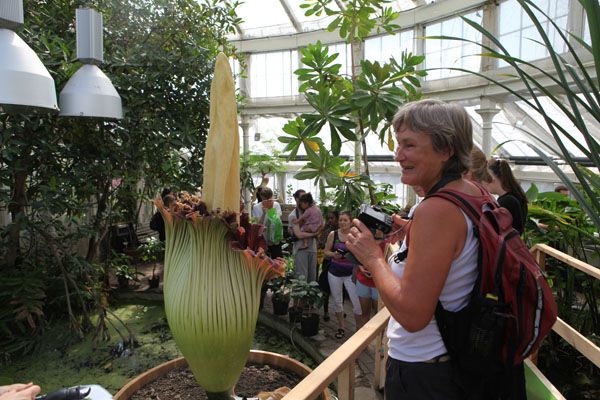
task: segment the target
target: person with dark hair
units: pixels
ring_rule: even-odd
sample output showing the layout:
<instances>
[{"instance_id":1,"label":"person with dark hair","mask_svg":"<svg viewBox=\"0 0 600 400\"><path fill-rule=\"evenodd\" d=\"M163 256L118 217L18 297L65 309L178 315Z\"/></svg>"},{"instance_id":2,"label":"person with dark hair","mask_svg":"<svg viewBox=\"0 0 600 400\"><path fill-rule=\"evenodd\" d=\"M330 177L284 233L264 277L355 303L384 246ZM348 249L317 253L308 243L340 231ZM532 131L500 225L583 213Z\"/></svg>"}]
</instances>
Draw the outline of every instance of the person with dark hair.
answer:
<instances>
[{"instance_id":1,"label":"person with dark hair","mask_svg":"<svg viewBox=\"0 0 600 400\"><path fill-rule=\"evenodd\" d=\"M352 273L356 264L347 258L348 249L346 245L347 236L352 225L352 214L348 211L341 211L339 218L339 229L332 231L328 236L325 248L324 254L331 259L328 273L328 277L334 309L338 322L338 329L335 335L336 339L343 339L345 332L343 306L343 288L345 287L349 297L352 303L355 316L356 325L359 326L362 312L361 305L356 290L356 286L352 279Z\"/></svg>"},{"instance_id":2,"label":"person with dark hair","mask_svg":"<svg viewBox=\"0 0 600 400\"><path fill-rule=\"evenodd\" d=\"M261 201L254 206L252 210L252 215L256 220L258 224L266 225L267 211L273 208L275 208L278 217L281 217L282 213L281 207L279 203L273 199L273 190L267 187L263 187L260 192ZM283 257L282 248L282 243L280 242L275 243L274 241L267 240L267 255L273 259L280 257ZM266 237L271 237L267 233L266 231Z\"/></svg>"},{"instance_id":3,"label":"person with dark hair","mask_svg":"<svg viewBox=\"0 0 600 400\"><path fill-rule=\"evenodd\" d=\"M492 159L488 160L488 169L490 170L493 180L486 187L491 193L499 196L497 200L499 205L507 209L513 217L513 222L512 226L521 234L523 234L527 216L527 208L528 200L521 186L515 178L507 161L502 159Z\"/></svg>"},{"instance_id":4,"label":"person with dark hair","mask_svg":"<svg viewBox=\"0 0 600 400\"><path fill-rule=\"evenodd\" d=\"M554 188L554 192L563 194L564 195L568 197L570 194L569 190L566 186L562 185L559 185Z\"/></svg>"},{"instance_id":5,"label":"person with dark hair","mask_svg":"<svg viewBox=\"0 0 600 400\"><path fill-rule=\"evenodd\" d=\"M307 233L318 233L324 224L323 220L323 216L319 208L316 206L311 193L304 193L299 200L300 207L304 213L295 221L291 221L299 226L301 231ZM304 238L302 243L299 249L303 249L308 247L308 238Z\"/></svg>"},{"instance_id":6,"label":"person with dark hair","mask_svg":"<svg viewBox=\"0 0 600 400\"><path fill-rule=\"evenodd\" d=\"M170 187L168 188L164 188L161 193L161 199L168 195L175 195Z\"/></svg>"},{"instance_id":7,"label":"person with dark hair","mask_svg":"<svg viewBox=\"0 0 600 400\"><path fill-rule=\"evenodd\" d=\"M381 298L391 315L388 325L388 360L386 366L385 394L388 399L509 399L517 400L525 397L523 368L511 370L511 379L496 378L489 380L475 379L456 364L444 342L435 317L435 311L439 301L445 310L454 312L462 309L469 304L478 274L478 259L479 241L470 218L454 203L439 197L426 197L415 210L408 232L409 237L389 259L389 265L368 226L356 218L346 238L346 246L371 275ZM427 99L409 103L400 108L392 121L397 143L395 158L400 165L402 184L419 187L428 195L442 189L452 190L462 195L491 200L487 192L463 176L471 167L471 153L473 144L471 118L462 106L431 99ZM392 231L396 231L404 224L398 215L394 215Z\"/></svg>"},{"instance_id":8,"label":"person with dark hair","mask_svg":"<svg viewBox=\"0 0 600 400\"><path fill-rule=\"evenodd\" d=\"M324 293L323 306L323 320L329 321L329 314L328 310L329 296L331 292L328 279L328 272L331 258L324 255L324 250L329 233L338 229L339 225L339 213L337 210L328 211L325 225L318 235L318 259L322 257L321 270L318 276L318 280L319 286Z\"/></svg>"},{"instance_id":9,"label":"person with dark hair","mask_svg":"<svg viewBox=\"0 0 600 400\"><path fill-rule=\"evenodd\" d=\"M165 226L162 214L158 210L153 216L151 220L149 225L152 230L158 231L159 235L159 239L161 242L165 242L166 238ZM165 208L169 208L172 203L176 200L175 196L171 194L166 194L162 199Z\"/></svg>"},{"instance_id":10,"label":"person with dark hair","mask_svg":"<svg viewBox=\"0 0 600 400\"><path fill-rule=\"evenodd\" d=\"M296 240L293 244L294 266L294 271L297 277L303 276L307 282L316 281L317 255L317 242L316 237L317 233L302 232L296 221L304 214L300 204L300 197L307 192L299 188L294 194L294 198L297 204L296 208L288 215L289 228L295 237L301 239L308 238L308 247L302 248L300 240Z\"/></svg>"}]
</instances>

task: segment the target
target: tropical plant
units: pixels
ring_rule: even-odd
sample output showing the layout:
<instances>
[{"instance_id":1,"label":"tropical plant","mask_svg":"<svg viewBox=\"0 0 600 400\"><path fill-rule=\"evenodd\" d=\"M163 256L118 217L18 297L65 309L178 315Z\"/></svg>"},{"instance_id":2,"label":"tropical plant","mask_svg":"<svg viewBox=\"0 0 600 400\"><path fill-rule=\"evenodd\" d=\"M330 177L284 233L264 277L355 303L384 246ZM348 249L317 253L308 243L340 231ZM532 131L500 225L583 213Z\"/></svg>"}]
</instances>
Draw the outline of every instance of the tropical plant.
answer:
<instances>
[{"instance_id":1,"label":"tropical plant","mask_svg":"<svg viewBox=\"0 0 600 400\"><path fill-rule=\"evenodd\" d=\"M546 154L540 147L527 143L564 183L585 211L597 230L600 230L600 180L580 166L574 156L568 150L566 145L569 141L580 150L596 168L600 167L600 142L589 132L587 117L600 124L600 88L598 84L600 73L600 3L596 0L579 0L586 13L591 39L591 46L581 38L564 31L531 0L517 0L534 25L541 39L538 43L547 49L553 67L547 68L512 56L507 49L495 36L481 25L467 18L461 17L466 23L481 33L491 45L487 45L464 38L441 36L429 37L439 39L458 40L478 44L484 49L483 56L490 57L505 61L512 69L511 73L503 73L502 77L517 78L525 85L525 90L521 91L509 85L503 80L485 73L458 68L447 68L473 74L494 83L522 101L542 116L550 132L558 147L554 148L550 144L544 143L559 159L569 165L578 182L572 182L561 168L556 160ZM581 135L583 142L569 132L569 127L563 125L544 108L540 99L543 95L551 101L569 120ZM547 19L554 38L544 27L548 24L539 22L542 17ZM564 54L559 53L556 49L564 45L567 50ZM591 56L594 62L592 66L588 65L585 60ZM536 140L535 134L525 131Z\"/></svg>"},{"instance_id":2,"label":"tropical plant","mask_svg":"<svg viewBox=\"0 0 600 400\"><path fill-rule=\"evenodd\" d=\"M308 282L302 275L297 279L291 279L291 297L298 301L302 306L302 313L307 314L314 313L322 304L324 297L323 293L319 286L318 282L314 281Z\"/></svg>"},{"instance_id":3,"label":"tropical plant","mask_svg":"<svg viewBox=\"0 0 600 400\"><path fill-rule=\"evenodd\" d=\"M152 278L156 278L155 271L159 260L164 259L164 253L165 247L163 242L156 238L152 236L147 242L142 244L141 247L142 253L141 257L144 262L153 262Z\"/></svg>"},{"instance_id":4,"label":"tropical plant","mask_svg":"<svg viewBox=\"0 0 600 400\"><path fill-rule=\"evenodd\" d=\"M225 37L237 20L233 3L210 0L201 4L193 0L163 0L156 2L141 0L96 1L86 2L104 15L105 64L101 67L111 79L122 99L124 118L119 121L106 122L81 118L64 118L48 114L0 114L0 202L10 213L10 223L0 227L0 273L37 271L44 279L44 319L67 313L75 332L81 335L86 326L86 302L95 301L86 296L85 287L96 287L98 277L103 275L99 269L110 260L111 226L124 219L135 223L141 202L153 196L160 186L167 184L184 189L202 185L201 167L208 124L208 92L214 57L219 49L232 50ZM82 3L64 0L46 2L24 0L25 24L18 34L35 50L52 74L59 92L81 64L75 60L74 10ZM35 260L30 267L27 260Z\"/></svg>"},{"instance_id":5,"label":"tropical plant","mask_svg":"<svg viewBox=\"0 0 600 400\"><path fill-rule=\"evenodd\" d=\"M262 183L267 175L271 175L286 171L284 164L285 159L278 150L272 149L269 154L256 154L251 152L245 153L241 155L240 173L241 185L243 189L247 189L250 193L254 193L256 187L254 183L253 176L255 174L260 174Z\"/></svg>"},{"instance_id":6,"label":"tropical plant","mask_svg":"<svg viewBox=\"0 0 600 400\"><path fill-rule=\"evenodd\" d=\"M130 281L135 282L139 282L139 276L144 274L136 269L132 264L131 257L122 253L116 253L113 249L113 256L110 261L110 268L114 270L120 287L127 287Z\"/></svg>"},{"instance_id":7,"label":"tropical plant","mask_svg":"<svg viewBox=\"0 0 600 400\"><path fill-rule=\"evenodd\" d=\"M351 196L347 203L362 203L367 191L372 204L376 202L373 183L370 179L369 166L367 160L366 136L376 133L382 145L386 142L392 152L394 147L390 126L394 114L403 103L420 98L417 90L420 86L418 76L425 76L426 72L415 69L425 58L404 52L398 60L391 58L388 64L363 60L359 69L352 58L352 76L345 76L340 73L341 64L335 64L338 54L330 54L329 48L319 42L300 49L305 67L295 71L301 84L299 90L304 93L307 101L314 110L288 122L282 130L289 135L278 138L286 145L284 151L289 152L288 159L294 158L300 148L304 147L310 163L296 175L296 179L315 179L323 199L326 187L335 187L342 180L347 183L345 196ZM327 15L336 17L328 27L329 31L338 30L341 37L351 44L353 51L371 32L384 30L391 34L400 27L391 22L399 15L389 7L384 7L391 2L387 0L359 0L341 1L344 5L339 11L329 7L333 0L310 0L300 6L306 9L305 15ZM343 141L348 141L360 146L365 174L360 178L347 180L350 169L358 176L361 170L360 159L356 159L353 167L341 168L343 161L338 157ZM330 129L331 149L325 149L322 141L318 136L326 125Z\"/></svg>"},{"instance_id":8,"label":"tropical plant","mask_svg":"<svg viewBox=\"0 0 600 400\"><path fill-rule=\"evenodd\" d=\"M562 194L553 192L538 193L536 185L532 184L527 193L530 203L528 209L528 221L526 227L525 238L530 246L539 243L545 243L578 259L589 263L599 257L600 241L594 234L596 230L579 203ZM551 276L554 286L554 290L561 318L585 336L600 332L600 312L598 299L600 292L600 281L560 261L550 258L547 262L547 271Z\"/></svg>"},{"instance_id":9,"label":"tropical plant","mask_svg":"<svg viewBox=\"0 0 600 400\"><path fill-rule=\"evenodd\" d=\"M239 377L247 360L256 324L263 281L283 274L284 267L282 260L273 260L265 256L266 242L263 225L251 224L247 213L240 214L239 140L235 91L231 70L226 56L221 53L217 57L214 77L211 86L211 126L207 142L202 199L185 193L166 210L161 200L155 202L165 221L166 241L164 280L165 309L169 325L176 343L188 362L197 380L211 398L229 399L231 389Z\"/></svg>"}]
</instances>

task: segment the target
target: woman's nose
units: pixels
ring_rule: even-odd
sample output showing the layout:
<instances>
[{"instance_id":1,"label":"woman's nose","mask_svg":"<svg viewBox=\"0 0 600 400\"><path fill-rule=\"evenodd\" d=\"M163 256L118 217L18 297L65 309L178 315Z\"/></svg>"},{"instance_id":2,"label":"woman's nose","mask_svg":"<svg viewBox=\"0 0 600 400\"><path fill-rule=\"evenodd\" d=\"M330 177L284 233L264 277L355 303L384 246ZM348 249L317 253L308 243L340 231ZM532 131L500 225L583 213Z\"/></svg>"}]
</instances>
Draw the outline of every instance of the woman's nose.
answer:
<instances>
[{"instance_id":1,"label":"woman's nose","mask_svg":"<svg viewBox=\"0 0 600 400\"><path fill-rule=\"evenodd\" d=\"M404 155L403 155L401 146L399 145L396 146L395 157L395 161L399 162L403 160L404 159Z\"/></svg>"}]
</instances>

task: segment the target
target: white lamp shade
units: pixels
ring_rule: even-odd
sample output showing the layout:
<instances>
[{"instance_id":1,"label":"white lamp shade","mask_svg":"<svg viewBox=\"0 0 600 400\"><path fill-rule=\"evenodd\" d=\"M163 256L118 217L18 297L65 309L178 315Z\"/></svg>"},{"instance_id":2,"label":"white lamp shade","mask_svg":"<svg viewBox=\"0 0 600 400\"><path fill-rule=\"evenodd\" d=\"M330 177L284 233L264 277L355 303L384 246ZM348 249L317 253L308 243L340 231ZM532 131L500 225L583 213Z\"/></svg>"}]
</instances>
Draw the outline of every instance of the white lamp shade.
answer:
<instances>
[{"instance_id":1,"label":"white lamp shade","mask_svg":"<svg viewBox=\"0 0 600 400\"><path fill-rule=\"evenodd\" d=\"M60 116L95 117L110 119L122 119L122 112L121 99L108 77L95 65L88 64L84 64L69 80L59 95L60 111Z\"/></svg>"},{"instance_id":2,"label":"white lamp shade","mask_svg":"<svg viewBox=\"0 0 600 400\"><path fill-rule=\"evenodd\" d=\"M58 111L54 81L37 55L16 33L8 29L0 29L0 104L4 110L10 112L27 112L31 110L48 111Z\"/></svg>"}]
</instances>

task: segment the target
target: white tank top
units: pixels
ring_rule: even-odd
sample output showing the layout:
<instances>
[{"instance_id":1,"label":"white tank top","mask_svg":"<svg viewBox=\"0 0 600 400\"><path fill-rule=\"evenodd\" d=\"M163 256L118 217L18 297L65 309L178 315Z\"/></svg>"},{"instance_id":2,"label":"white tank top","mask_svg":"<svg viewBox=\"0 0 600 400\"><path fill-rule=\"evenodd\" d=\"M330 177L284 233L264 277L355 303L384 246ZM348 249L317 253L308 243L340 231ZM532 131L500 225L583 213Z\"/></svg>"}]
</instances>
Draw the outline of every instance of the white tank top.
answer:
<instances>
[{"instance_id":1,"label":"white tank top","mask_svg":"<svg viewBox=\"0 0 600 400\"><path fill-rule=\"evenodd\" d=\"M467 217L465 213L461 210L467 224L467 235L464 247L460 255L452 262L447 279L440 295L440 300L444 308L449 311L457 311L467 305L477 276L477 264L479 240L474 236L472 221ZM389 351L389 356L397 360L409 362L419 362L426 361L448 352L444 344L434 315L427 326L418 332L408 332L391 316L387 331ZM404 242L399 250L392 255L388 261L394 274L401 279L405 268L405 260L398 263L394 262L395 255L407 249Z\"/></svg>"}]
</instances>

